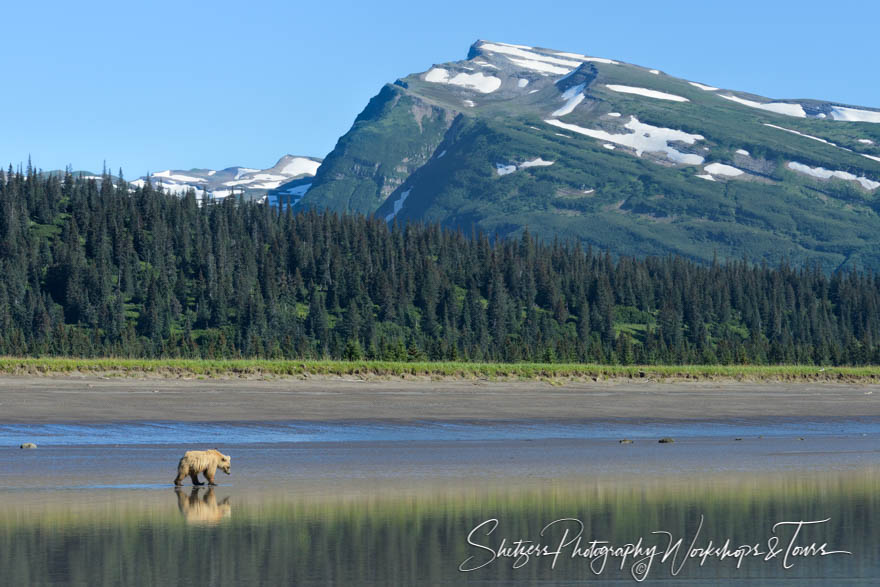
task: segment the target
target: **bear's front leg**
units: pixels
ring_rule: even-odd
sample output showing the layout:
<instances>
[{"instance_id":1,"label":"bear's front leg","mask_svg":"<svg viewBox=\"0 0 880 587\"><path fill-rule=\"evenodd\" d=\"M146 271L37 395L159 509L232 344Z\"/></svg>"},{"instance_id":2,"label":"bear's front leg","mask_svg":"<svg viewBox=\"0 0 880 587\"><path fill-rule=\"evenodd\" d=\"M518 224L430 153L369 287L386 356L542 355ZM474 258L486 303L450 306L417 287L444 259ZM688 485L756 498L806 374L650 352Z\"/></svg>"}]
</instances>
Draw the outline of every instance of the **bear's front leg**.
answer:
<instances>
[{"instance_id":1,"label":"bear's front leg","mask_svg":"<svg viewBox=\"0 0 880 587\"><path fill-rule=\"evenodd\" d=\"M214 480L214 476L210 471L206 471L204 474L209 486L216 486L216 484Z\"/></svg>"},{"instance_id":2,"label":"bear's front leg","mask_svg":"<svg viewBox=\"0 0 880 587\"><path fill-rule=\"evenodd\" d=\"M198 472L194 471L190 473L190 476L193 486L199 486L204 484L198 480Z\"/></svg>"}]
</instances>

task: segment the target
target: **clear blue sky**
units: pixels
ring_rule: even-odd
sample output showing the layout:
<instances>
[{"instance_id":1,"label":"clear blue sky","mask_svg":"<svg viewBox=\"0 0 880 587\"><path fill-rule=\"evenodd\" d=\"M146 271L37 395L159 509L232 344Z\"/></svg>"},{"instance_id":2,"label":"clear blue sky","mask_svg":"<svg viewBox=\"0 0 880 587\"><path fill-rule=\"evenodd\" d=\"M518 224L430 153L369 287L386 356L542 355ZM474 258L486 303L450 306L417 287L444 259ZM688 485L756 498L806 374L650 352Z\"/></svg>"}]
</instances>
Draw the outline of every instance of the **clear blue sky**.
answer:
<instances>
[{"instance_id":1,"label":"clear blue sky","mask_svg":"<svg viewBox=\"0 0 880 587\"><path fill-rule=\"evenodd\" d=\"M688 79L777 98L818 98L866 106L880 106L877 30L880 2L841 0L833 2L763 0L730 2L684 1L510 1L365 2L252 0L248 2L165 0L133 2L19 0L3 4L0 44L4 64L0 86L0 164L26 162L29 153L38 167L100 170L105 158L113 171L122 166L128 179L166 168L246 166L266 168L284 153L325 156L382 84L413 72L427 70L432 64L464 58L471 43L479 38L579 52L654 67Z\"/></svg>"}]
</instances>

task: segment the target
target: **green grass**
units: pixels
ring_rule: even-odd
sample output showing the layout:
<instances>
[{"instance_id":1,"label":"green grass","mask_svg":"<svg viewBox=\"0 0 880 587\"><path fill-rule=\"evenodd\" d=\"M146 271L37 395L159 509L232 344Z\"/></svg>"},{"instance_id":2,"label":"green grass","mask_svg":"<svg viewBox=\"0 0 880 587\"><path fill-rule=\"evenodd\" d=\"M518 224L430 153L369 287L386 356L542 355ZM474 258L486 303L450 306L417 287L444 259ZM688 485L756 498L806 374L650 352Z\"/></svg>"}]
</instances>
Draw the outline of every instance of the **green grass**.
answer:
<instances>
[{"instance_id":1,"label":"green grass","mask_svg":"<svg viewBox=\"0 0 880 587\"><path fill-rule=\"evenodd\" d=\"M2 357L0 361L0 374L12 375L103 374L124 376L199 377L296 377L300 376L417 377L464 379L535 380L580 379L686 380L797 381L843 381L880 382L880 366L860 367L820 367L794 365L760 366L686 365L632 366L582 364L423 362L240 359L242 360L144 359L101 358L97 359L61 358L24 358Z\"/></svg>"}]
</instances>

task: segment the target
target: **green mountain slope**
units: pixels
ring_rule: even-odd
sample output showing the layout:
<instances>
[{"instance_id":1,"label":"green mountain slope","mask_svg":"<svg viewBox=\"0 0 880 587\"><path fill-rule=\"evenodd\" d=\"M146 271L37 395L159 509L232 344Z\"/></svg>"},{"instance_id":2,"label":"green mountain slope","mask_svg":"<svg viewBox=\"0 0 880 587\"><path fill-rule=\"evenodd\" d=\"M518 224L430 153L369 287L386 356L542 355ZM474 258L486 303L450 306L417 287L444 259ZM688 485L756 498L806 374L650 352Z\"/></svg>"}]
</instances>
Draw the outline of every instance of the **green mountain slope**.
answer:
<instances>
[{"instance_id":1,"label":"green mountain slope","mask_svg":"<svg viewBox=\"0 0 880 587\"><path fill-rule=\"evenodd\" d=\"M571 238L618 253L640 255L679 253L699 260L745 256L751 260L817 262L827 270L851 266L880 267L880 111L813 100L775 101L745 93L720 90L633 65L563 52L478 41L464 61L440 65L385 86L328 156L299 206L378 214L389 221L431 220L468 229L473 225L494 234L515 235L525 228L545 238Z\"/></svg>"},{"instance_id":2,"label":"green mountain slope","mask_svg":"<svg viewBox=\"0 0 880 587\"><path fill-rule=\"evenodd\" d=\"M321 165L308 195L309 199L322 201L324 207L368 214L374 212L383 202L413 172L426 162L442 139L455 115L449 110L434 106L399 86L386 85L357 118L351 130L339 140L336 147Z\"/></svg>"}]
</instances>

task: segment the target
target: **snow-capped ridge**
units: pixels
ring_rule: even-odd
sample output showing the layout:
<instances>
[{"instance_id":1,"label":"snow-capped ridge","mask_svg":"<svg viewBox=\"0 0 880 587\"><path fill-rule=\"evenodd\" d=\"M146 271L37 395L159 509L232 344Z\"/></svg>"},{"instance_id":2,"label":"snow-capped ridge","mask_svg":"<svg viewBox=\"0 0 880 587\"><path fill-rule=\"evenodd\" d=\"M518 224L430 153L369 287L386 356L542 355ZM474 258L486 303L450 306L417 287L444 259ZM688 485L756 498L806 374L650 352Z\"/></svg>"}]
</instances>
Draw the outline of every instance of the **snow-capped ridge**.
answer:
<instances>
[{"instance_id":1,"label":"snow-capped ridge","mask_svg":"<svg viewBox=\"0 0 880 587\"><path fill-rule=\"evenodd\" d=\"M235 166L217 170L212 169L168 170L152 173L148 176L152 184L157 187L160 185L167 191L181 195L194 188L198 200L213 199L220 199L235 195L258 199L266 193L294 180L314 176L322 162L315 158L290 155L283 155L272 167L263 169ZM146 176L130 182L135 187L145 186L148 177Z\"/></svg>"}]
</instances>

